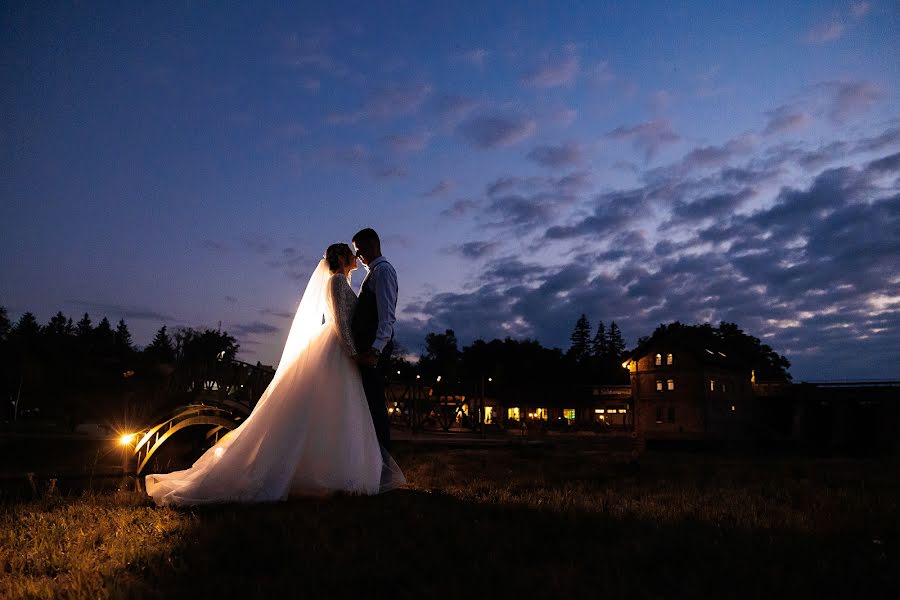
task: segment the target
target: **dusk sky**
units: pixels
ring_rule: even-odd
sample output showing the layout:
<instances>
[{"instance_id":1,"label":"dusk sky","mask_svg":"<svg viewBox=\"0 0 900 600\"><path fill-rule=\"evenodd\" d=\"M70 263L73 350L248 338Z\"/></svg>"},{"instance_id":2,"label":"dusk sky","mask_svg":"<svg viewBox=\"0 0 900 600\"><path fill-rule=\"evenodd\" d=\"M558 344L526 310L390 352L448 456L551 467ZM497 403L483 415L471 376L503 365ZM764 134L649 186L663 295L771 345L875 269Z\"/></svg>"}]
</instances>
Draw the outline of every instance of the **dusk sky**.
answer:
<instances>
[{"instance_id":1,"label":"dusk sky","mask_svg":"<svg viewBox=\"0 0 900 600\"><path fill-rule=\"evenodd\" d=\"M58 309L73 317L126 319L138 345L146 345L160 326L222 327L239 339L242 360L276 363L303 287L326 247L369 225L377 230L400 281L398 342L412 352L420 351L425 333L453 328L464 345L479 337L529 337L565 349L577 317L618 323L630 348L662 322L735 322L791 359L794 379L900 378L900 2L861 2L685 2L423 2L297 3L289 9L234 3L4 3L0 11L0 298L13 320L29 309L45 324Z\"/></svg>"}]
</instances>

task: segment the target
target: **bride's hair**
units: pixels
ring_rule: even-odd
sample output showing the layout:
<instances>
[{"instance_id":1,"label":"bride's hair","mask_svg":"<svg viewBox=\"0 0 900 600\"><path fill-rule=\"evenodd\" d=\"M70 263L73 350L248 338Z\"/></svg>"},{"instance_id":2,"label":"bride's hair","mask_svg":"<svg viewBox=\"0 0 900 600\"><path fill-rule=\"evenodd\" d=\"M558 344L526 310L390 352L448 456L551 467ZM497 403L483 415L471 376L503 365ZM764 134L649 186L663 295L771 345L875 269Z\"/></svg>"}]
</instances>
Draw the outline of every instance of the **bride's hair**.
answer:
<instances>
[{"instance_id":1,"label":"bride's hair","mask_svg":"<svg viewBox=\"0 0 900 600\"><path fill-rule=\"evenodd\" d=\"M346 264L354 254L350 246L345 243L337 243L329 246L326 251L324 257L331 272L335 273L341 269L342 264Z\"/></svg>"}]
</instances>

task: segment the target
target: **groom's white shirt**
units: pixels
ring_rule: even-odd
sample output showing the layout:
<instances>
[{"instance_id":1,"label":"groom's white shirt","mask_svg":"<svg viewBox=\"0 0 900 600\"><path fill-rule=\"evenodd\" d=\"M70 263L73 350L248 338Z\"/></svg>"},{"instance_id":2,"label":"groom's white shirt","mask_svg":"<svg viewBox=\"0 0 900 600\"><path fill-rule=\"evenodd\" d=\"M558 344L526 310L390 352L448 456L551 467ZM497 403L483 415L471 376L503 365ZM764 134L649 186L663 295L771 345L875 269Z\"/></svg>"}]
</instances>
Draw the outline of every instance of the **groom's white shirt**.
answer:
<instances>
[{"instance_id":1,"label":"groom's white shirt","mask_svg":"<svg viewBox=\"0 0 900 600\"><path fill-rule=\"evenodd\" d=\"M375 293L377 306L378 322L376 337L372 347L381 352L393 336L397 296L397 274L393 267L383 255L365 266L367 271L367 275L360 288L360 292L370 277L374 278ZM387 263L376 271L375 267L382 263Z\"/></svg>"}]
</instances>

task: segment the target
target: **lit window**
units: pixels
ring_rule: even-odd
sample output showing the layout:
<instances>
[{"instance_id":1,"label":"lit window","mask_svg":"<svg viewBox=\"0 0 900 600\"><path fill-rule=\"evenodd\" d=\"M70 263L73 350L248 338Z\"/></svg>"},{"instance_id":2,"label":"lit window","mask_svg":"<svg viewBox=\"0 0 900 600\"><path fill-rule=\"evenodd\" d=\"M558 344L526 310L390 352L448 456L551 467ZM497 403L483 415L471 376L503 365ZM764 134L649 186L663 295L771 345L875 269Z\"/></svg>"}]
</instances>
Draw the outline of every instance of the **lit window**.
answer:
<instances>
[{"instance_id":1,"label":"lit window","mask_svg":"<svg viewBox=\"0 0 900 600\"><path fill-rule=\"evenodd\" d=\"M605 409L595 409L595 413L597 414L601 414L605 413Z\"/></svg>"},{"instance_id":2,"label":"lit window","mask_svg":"<svg viewBox=\"0 0 900 600\"><path fill-rule=\"evenodd\" d=\"M736 407L735 405L731 405L731 411L734 412L736 411Z\"/></svg>"},{"instance_id":3,"label":"lit window","mask_svg":"<svg viewBox=\"0 0 900 600\"><path fill-rule=\"evenodd\" d=\"M564 412L564 418L571 422L572 421L574 421L575 417L575 409L564 409L563 414Z\"/></svg>"},{"instance_id":4,"label":"lit window","mask_svg":"<svg viewBox=\"0 0 900 600\"><path fill-rule=\"evenodd\" d=\"M489 406L484 406L484 421L487 425L493 423L493 407Z\"/></svg>"},{"instance_id":5,"label":"lit window","mask_svg":"<svg viewBox=\"0 0 900 600\"><path fill-rule=\"evenodd\" d=\"M714 379L710 379L709 383L710 387L710 391L715 391L715 381Z\"/></svg>"},{"instance_id":6,"label":"lit window","mask_svg":"<svg viewBox=\"0 0 900 600\"><path fill-rule=\"evenodd\" d=\"M518 407L508 408L508 419L515 420L519 420L520 418L520 410Z\"/></svg>"},{"instance_id":7,"label":"lit window","mask_svg":"<svg viewBox=\"0 0 900 600\"><path fill-rule=\"evenodd\" d=\"M675 383L674 379L668 379L667 382L667 390L671 391L676 389L675 388Z\"/></svg>"},{"instance_id":8,"label":"lit window","mask_svg":"<svg viewBox=\"0 0 900 600\"><path fill-rule=\"evenodd\" d=\"M673 354L669 353L666 357L666 364L668 365L672 365L674 361L674 359Z\"/></svg>"},{"instance_id":9,"label":"lit window","mask_svg":"<svg viewBox=\"0 0 900 600\"><path fill-rule=\"evenodd\" d=\"M668 407L667 418L667 422L672 423L676 422L675 421L675 408L674 406L670 406Z\"/></svg>"},{"instance_id":10,"label":"lit window","mask_svg":"<svg viewBox=\"0 0 900 600\"><path fill-rule=\"evenodd\" d=\"M536 408L533 414L535 419L542 420L547 420L548 416L546 408Z\"/></svg>"},{"instance_id":11,"label":"lit window","mask_svg":"<svg viewBox=\"0 0 900 600\"><path fill-rule=\"evenodd\" d=\"M724 382L723 382L721 386L721 391L724 392L726 391L726 386Z\"/></svg>"},{"instance_id":12,"label":"lit window","mask_svg":"<svg viewBox=\"0 0 900 600\"><path fill-rule=\"evenodd\" d=\"M661 354L656 354L655 357L655 365L658 366L662 365L662 358Z\"/></svg>"},{"instance_id":13,"label":"lit window","mask_svg":"<svg viewBox=\"0 0 900 600\"><path fill-rule=\"evenodd\" d=\"M657 379L659 380L656 380L656 390L659 391L663 391L663 382L661 379Z\"/></svg>"}]
</instances>

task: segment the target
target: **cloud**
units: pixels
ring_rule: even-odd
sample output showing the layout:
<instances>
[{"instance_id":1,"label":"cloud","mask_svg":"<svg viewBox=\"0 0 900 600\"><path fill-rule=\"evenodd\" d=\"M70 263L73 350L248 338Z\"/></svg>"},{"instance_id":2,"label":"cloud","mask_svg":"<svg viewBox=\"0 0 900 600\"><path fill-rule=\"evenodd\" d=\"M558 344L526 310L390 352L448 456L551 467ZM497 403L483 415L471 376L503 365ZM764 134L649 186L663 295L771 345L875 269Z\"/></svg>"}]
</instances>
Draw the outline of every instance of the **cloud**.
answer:
<instances>
[{"instance_id":1,"label":"cloud","mask_svg":"<svg viewBox=\"0 0 900 600\"><path fill-rule=\"evenodd\" d=\"M273 316L278 317L284 319L293 319L295 315L291 313L286 312L278 311L274 309L265 308L260 310L259 314L267 316Z\"/></svg>"},{"instance_id":2,"label":"cloud","mask_svg":"<svg viewBox=\"0 0 900 600\"><path fill-rule=\"evenodd\" d=\"M483 48L473 48L458 55L461 60L479 68L483 68L485 61L490 54L490 52Z\"/></svg>"},{"instance_id":3,"label":"cloud","mask_svg":"<svg viewBox=\"0 0 900 600\"><path fill-rule=\"evenodd\" d=\"M710 145L693 148L682 160L680 166L683 170L691 170L701 168L717 167L727 163L734 157L749 152L755 146L756 140L753 135L743 135L732 139L722 145Z\"/></svg>"},{"instance_id":4,"label":"cloud","mask_svg":"<svg viewBox=\"0 0 900 600\"><path fill-rule=\"evenodd\" d=\"M845 29L844 24L837 20L819 24L808 31L804 37L807 42L817 44L822 44L837 40L843 36Z\"/></svg>"},{"instance_id":5,"label":"cloud","mask_svg":"<svg viewBox=\"0 0 900 600\"><path fill-rule=\"evenodd\" d=\"M675 143L681 139L679 135L673 131L669 120L663 119L657 119L629 127L621 126L609 132L606 136L615 139L631 140L635 148L644 152L645 160L648 161L653 158L660 148L665 144Z\"/></svg>"},{"instance_id":6,"label":"cloud","mask_svg":"<svg viewBox=\"0 0 900 600\"><path fill-rule=\"evenodd\" d=\"M485 115L467 120L460 124L456 131L478 148L489 149L512 146L529 138L535 133L536 125L534 120L519 116Z\"/></svg>"},{"instance_id":7,"label":"cloud","mask_svg":"<svg viewBox=\"0 0 900 600\"><path fill-rule=\"evenodd\" d=\"M436 97L431 104L431 110L446 122L453 123L460 121L478 107L480 103L476 100L469 97L451 94L443 94Z\"/></svg>"},{"instance_id":8,"label":"cloud","mask_svg":"<svg viewBox=\"0 0 900 600\"><path fill-rule=\"evenodd\" d=\"M213 240L206 238L201 241L201 246L206 249L224 253L230 252L230 248L228 244L219 241Z\"/></svg>"},{"instance_id":9,"label":"cloud","mask_svg":"<svg viewBox=\"0 0 900 600\"><path fill-rule=\"evenodd\" d=\"M879 86L871 82L865 81L829 81L818 84L815 88L826 93L829 97L827 112L828 117L834 124L841 125L854 116L868 111L874 103L883 97L883 93Z\"/></svg>"},{"instance_id":10,"label":"cloud","mask_svg":"<svg viewBox=\"0 0 900 600\"><path fill-rule=\"evenodd\" d=\"M563 55L547 57L542 64L524 75L521 80L526 86L541 88L548 88L571 85L577 77L579 70L579 58L571 47L566 49Z\"/></svg>"},{"instance_id":11,"label":"cloud","mask_svg":"<svg viewBox=\"0 0 900 600\"><path fill-rule=\"evenodd\" d=\"M474 241L451 247L451 251L469 259L480 259L495 253L500 246L500 242L494 241Z\"/></svg>"},{"instance_id":12,"label":"cloud","mask_svg":"<svg viewBox=\"0 0 900 600\"><path fill-rule=\"evenodd\" d=\"M290 280L297 282L302 282L308 279L313 267L310 257L294 246L288 246L283 248L273 257L267 260L265 264L270 267L281 270L287 275Z\"/></svg>"},{"instance_id":13,"label":"cloud","mask_svg":"<svg viewBox=\"0 0 900 600\"><path fill-rule=\"evenodd\" d=\"M430 95L433 88L427 84L414 84L410 85L388 84L371 91L362 108L352 112L332 113L326 117L326 122L330 124L352 124L364 119L384 120L403 115L415 113Z\"/></svg>"},{"instance_id":14,"label":"cloud","mask_svg":"<svg viewBox=\"0 0 900 600\"><path fill-rule=\"evenodd\" d=\"M647 216L650 211L650 205L646 194L641 190L629 190L631 191L613 192L600 195L594 202L595 207L590 215L567 225L558 225L549 227L544 234L545 239L560 240L589 236L594 239L600 239L632 226Z\"/></svg>"},{"instance_id":15,"label":"cloud","mask_svg":"<svg viewBox=\"0 0 900 600\"><path fill-rule=\"evenodd\" d=\"M581 145L573 142L569 142L558 145L547 145L537 146L527 154L527 158L542 166L556 168L581 164L583 157L583 150Z\"/></svg>"},{"instance_id":16,"label":"cloud","mask_svg":"<svg viewBox=\"0 0 900 600\"><path fill-rule=\"evenodd\" d=\"M241 338L246 336L267 335L277 334L281 332L281 328L265 323L258 321L254 321L247 323L231 324L229 333L237 338L239 343L245 343Z\"/></svg>"},{"instance_id":17,"label":"cloud","mask_svg":"<svg viewBox=\"0 0 900 600\"><path fill-rule=\"evenodd\" d=\"M229 295L226 295L224 298L225 301L229 303L237 303L237 298Z\"/></svg>"},{"instance_id":18,"label":"cloud","mask_svg":"<svg viewBox=\"0 0 900 600\"><path fill-rule=\"evenodd\" d=\"M66 303L89 313L106 316L112 315L113 319L117 317L134 320L146 320L166 322L171 322L176 321L176 318L168 314L160 312L144 307L129 305L104 303L75 299L69 299Z\"/></svg>"},{"instance_id":19,"label":"cloud","mask_svg":"<svg viewBox=\"0 0 900 600\"><path fill-rule=\"evenodd\" d=\"M397 134L388 135L383 138L383 141L394 150L404 152L415 152L423 150L427 147L432 136L431 132L421 132L401 135Z\"/></svg>"},{"instance_id":20,"label":"cloud","mask_svg":"<svg viewBox=\"0 0 900 600\"><path fill-rule=\"evenodd\" d=\"M789 106L782 106L767 113L769 119L763 133L765 135L771 135L795 131L801 129L807 125L809 121L809 116L805 113Z\"/></svg>"},{"instance_id":21,"label":"cloud","mask_svg":"<svg viewBox=\"0 0 900 600\"><path fill-rule=\"evenodd\" d=\"M477 210L481 207L481 202L471 199L459 199L455 201L448 207L441 211L440 215L443 217L452 218L460 218Z\"/></svg>"},{"instance_id":22,"label":"cloud","mask_svg":"<svg viewBox=\"0 0 900 600\"><path fill-rule=\"evenodd\" d=\"M444 195L452 189L453 185L450 180L445 179L440 181L429 191L423 194L424 197L434 197Z\"/></svg>"},{"instance_id":23,"label":"cloud","mask_svg":"<svg viewBox=\"0 0 900 600\"><path fill-rule=\"evenodd\" d=\"M869 2L865 1L859 1L851 3L851 14L856 18L861 18L865 16L869 13L871 6Z\"/></svg>"},{"instance_id":24,"label":"cloud","mask_svg":"<svg viewBox=\"0 0 900 600\"><path fill-rule=\"evenodd\" d=\"M355 144L351 146L328 146L322 147L315 151L312 159L316 162L323 162L359 170L377 179L388 179L405 177L408 173L404 167L393 164L386 163L382 156L372 156L366 147L361 144Z\"/></svg>"}]
</instances>

